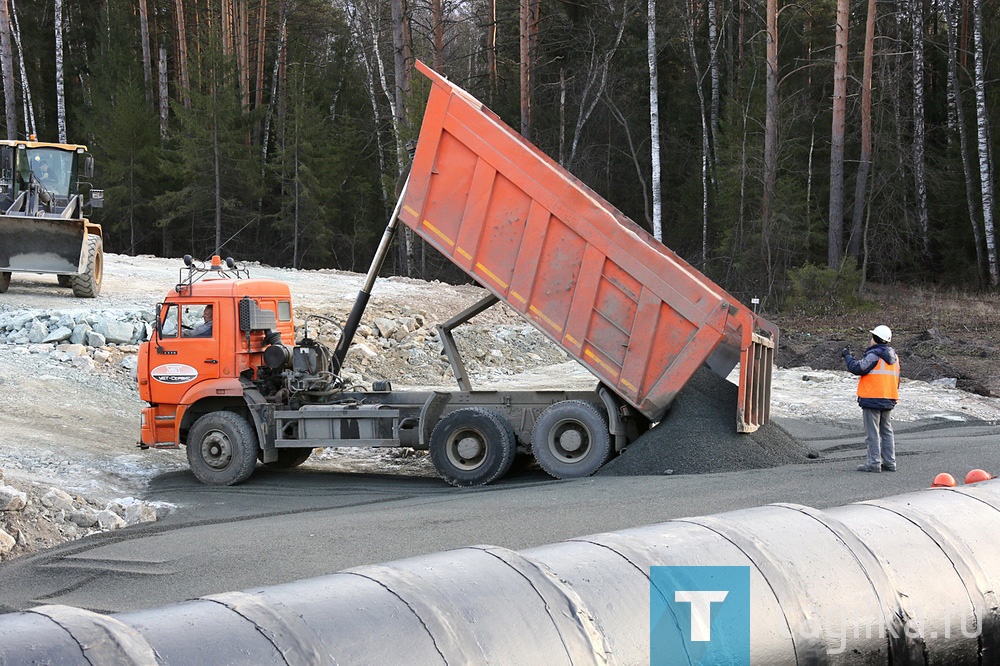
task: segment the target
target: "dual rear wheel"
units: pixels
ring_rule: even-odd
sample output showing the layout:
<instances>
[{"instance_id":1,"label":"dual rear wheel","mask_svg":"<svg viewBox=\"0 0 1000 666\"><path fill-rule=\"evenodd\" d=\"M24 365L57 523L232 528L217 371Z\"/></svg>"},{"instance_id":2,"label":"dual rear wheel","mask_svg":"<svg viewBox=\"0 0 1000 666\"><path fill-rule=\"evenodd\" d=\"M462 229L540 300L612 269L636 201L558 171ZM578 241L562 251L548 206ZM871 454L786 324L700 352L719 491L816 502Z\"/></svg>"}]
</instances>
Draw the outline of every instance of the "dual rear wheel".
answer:
<instances>
[{"instance_id":1,"label":"dual rear wheel","mask_svg":"<svg viewBox=\"0 0 1000 666\"><path fill-rule=\"evenodd\" d=\"M454 486L484 485L499 479L510 470L515 458L517 442L511 426L499 413L486 408L474 407L457 410L444 416L433 430L430 439L430 456L437 473ZM543 411L532 430L532 452L540 467L555 478L578 478L592 475L608 460L613 452L607 417L602 406L584 401L568 400L553 404Z\"/></svg>"}]
</instances>

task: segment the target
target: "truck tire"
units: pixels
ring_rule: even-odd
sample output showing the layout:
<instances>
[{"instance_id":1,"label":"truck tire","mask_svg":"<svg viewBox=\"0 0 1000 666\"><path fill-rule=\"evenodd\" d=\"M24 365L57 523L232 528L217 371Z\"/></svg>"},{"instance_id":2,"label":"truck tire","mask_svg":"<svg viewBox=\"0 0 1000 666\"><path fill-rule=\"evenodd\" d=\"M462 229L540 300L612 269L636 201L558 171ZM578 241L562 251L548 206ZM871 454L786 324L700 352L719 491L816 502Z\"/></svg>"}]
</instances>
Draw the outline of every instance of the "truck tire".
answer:
<instances>
[{"instance_id":1,"label":"truck tire","mask_svg":"<svg viewBox=\"0 0 1000 666\"><path fill-rule=\"evenodd\" d=\"M11 278L11 272L0 272L0 293L6 293L9 287Z\"/></svg>"},{"instance_id":2,"label":"truck tire","mask_svg":"<svg viewBox=\"0 0 1000 666\"><path fill-rule=\"evenodd\" d=\"M536 422L532 432L532 451L540 467L550 475L558 479L587 477L595 473L612 456L612 446L608 418L602 407L592 403L575 400L566 400L554 404L543 411Z\"/></svg>"},{"instance_id":3,"label":"truck tire","mask_svg":"<svg viewBox=\"0 0 1000 666\"><path fill-rule=\"evenodd\" d=\"M256 467L258 443L255 430L244 417L234 412L220 411L206 414L199 418L191 429L187 439L187 457L191 470L199 481L208 485L233 485L241 483L250 477Z\"/></svg>"},{"instance_id":4,"label":"truck tire","mask_svg":"<svg viewBox=\"0 0 1000 666\"><path fill-rule=\"evenodd\" d=\"M283 448L277 450L278 457L275 461L263 464L267 467L273 469L285 470L292 469L301 465L312 455L313 448Z\"/></svg>"},{"instance_id":5,"label":"truck tire","mask_svg":"<svg viewBox=\"0 0 1000 666\"><path fill-rule=\"evenodd\" d=\"M457 410L448 414L438 422L431 434L429 447L431 460L439 475L454 486L466 486L485 485L503 476L510 468L516 452L516 438L510 425L499 414L484 408L474 407Z\"/></svg>"},{"instance_id":6,"label":"truck tire","mask_svg":"<svg viewBox=\"0 0 1000 666\"><path fill-rule=\"evenodd\" d=\"M96 298L100 292L103 273L103 241L101 237L92 234L87 236L87 254L84 271L80 273L70 276L70 283L74 296L80 298Z\"/></svg>"}]
</instances>

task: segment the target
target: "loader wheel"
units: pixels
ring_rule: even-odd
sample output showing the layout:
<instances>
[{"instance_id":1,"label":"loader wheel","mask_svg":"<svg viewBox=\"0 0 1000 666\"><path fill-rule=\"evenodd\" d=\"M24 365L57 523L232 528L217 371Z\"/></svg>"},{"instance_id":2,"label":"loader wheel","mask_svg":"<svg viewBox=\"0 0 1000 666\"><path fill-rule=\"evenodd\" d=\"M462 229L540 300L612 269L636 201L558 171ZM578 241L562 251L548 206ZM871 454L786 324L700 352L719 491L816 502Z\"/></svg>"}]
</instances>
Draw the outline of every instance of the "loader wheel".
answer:
<instances>
[{"instance_id":1,"label":"loader wheel","mask_svg":"<svg viewBox=\"0 0 1000 666\"><path fill-rule=\"evenodd\" d=\"M97 235L87 235L87 257L84 271L80 273L70 276L70 283L74 296L81 298L96 298L100 292L103 273L103 240Z\"/></svg>"},{"instance_id":2,"label":"loader wheel","mask_svg":"<svg viewBox=\"0 0 1000 666\"><path fill-rule=\"evenodd\" d=\"M313 448L285 448L276 450L278 457L276 461L264 463L265 466L272 469L286 470L294 468L299 466L306 462L313 452Z\"/></svg>"},{"instance_id":3,"label":"loader wheel","mask_svg":"<svg viewBox=\"0 0 1000 666\"><path fill-rule=\"evenodd\" d=\"M568 400L553 404L540 414L532 432L532 450L537 462L549 475L560 479L585 477L594 474L610 457L612 450L608 419L604 411L600 406L584 401Z\"/></svg>"},{"instance_id":4,"label":"loader wheel","mask_svg":"<svg viewBox=\"0 0 1000 666\"><path fill-rule=\"evenodd\" d=\"M244 417L234 412L220 411L207 414L199 418L191 429L187 441L187 458L192 471L198 480L209 485L233 485L241 483L250 477L256 465L258 444L255 430Z\"/></svg>"},{"instance_id":5,"label":"loader wheel","mask_svg":"<svg viewBox=\"0 0 1000 666\"><path fill-rule=\"evenodd\" d=\"M6 293L9 287L11 278L11 272L0 272L0 293Z\"/></svg>"},{"instance_id":6,"label":"loader wheel","mask_svg":"<svg viewBox=\"0 0 1000 666\"><path fill-rule=\"evenodd\" d=\"M516 452L516 438L510 425L499 414L484 408L465 408L450 413L440 420L431 433L429 448L431 460L439 475L452 485L459 486L485 485L503 476L510 468Z\"/></svg>"}]
</instances>

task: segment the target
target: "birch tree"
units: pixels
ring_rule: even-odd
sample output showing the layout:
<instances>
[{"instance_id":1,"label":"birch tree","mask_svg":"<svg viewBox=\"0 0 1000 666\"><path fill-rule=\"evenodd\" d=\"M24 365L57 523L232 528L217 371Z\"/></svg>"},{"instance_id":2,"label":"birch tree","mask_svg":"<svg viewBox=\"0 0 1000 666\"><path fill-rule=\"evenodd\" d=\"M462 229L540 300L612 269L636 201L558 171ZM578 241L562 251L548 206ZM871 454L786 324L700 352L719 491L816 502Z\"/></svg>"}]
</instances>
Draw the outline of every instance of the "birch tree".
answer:
<instances>
[{"instance_id":1,"label":"birch tree","mask_svg":"<svg viewBox=\"0 0 1000 666\"><path fill-rule=\"evenodd\" d=\"M17 136L16 95L13 72L13 63L12 59L10 17L7 0L0 0L0 67L2 67L3 91L5 100L6 130L8 140L15 140Z\"/></svg>"},{"instance_id":2,"label":"birch tree","mask_svg":"<svg viewBox=\"0 0 1000 666\"><path fill-rule=\"evenodd\" d=\"M17 15L16 3L12 0L10 4L11 32L18 54L18 60L22 94L23 117L25 136L29 137L36 134L36 124L30 84L27 74L25 63L24 53L21 44L19 23Z\"/></svg>"},{"instance_id":3,"label":"birch tree","mask_svg":"<svg viewBox=\"0 0 1000 666\"><path fill-rule=\"evenodd\" d=\"M686 5L686 21L688 49L694 74L696 91L699 102L699 112L702 140L701 177L702 193L702 218L701 222L702 234L701 261L702 268L708 263L708 187L709 139L709 129L706 117L707 113L705 97L702 87L701 72L695 47L695 14L692 0L687 0Z\"/></svg>"},{"instance_id":4,"label":"birch tree","mask_svg":"<svg viewBox=\"0 0 1000 666\"><path fill-rule=\"evenodd\" d=\"M983 40L983 0L972 0L974 56L974 84L976 97L979 167L984 228L991 286L996 287L1000 284L1000 266L998 262L994 224L994 190L987 107L986 86L985 56Z\"/></svg>"},{"instance_id":5,"label":"birch tree","mask_svg":"<svg viewBox=\"0 0 1000 666\"><path fill-rule=\"evenodd\" d=\"M656 0L647 0L647 58L649 77L649 85L651 160L652 218L652 229L654 237L659 241L663 242L660 148L659 93L657 62L656 16Z\"/></svg>"},{"instance_id":6,"label":"birch tree","mask_svg":"<svg viewBox=\"0 0 1000 666\"><path fill-rule=\"evenodd\" d=\"M766 73L765 96L764 168L762 204L762 235L763 249L766 254L768 267L770 267L770 232L772 223L777 167L778 119L779 110L778 83L778 0L766 0Z\"/></svg>"},{"instance_id":7,"label":"birch tree","mask_svg":"<svg viewBox=\"0 0 1000 666\"><path fill-rule=\"evenodd\" d=\"M976 176L973 172L969 150L962 91L958 75L958 32L959 28L960 0L945 0L945 5L948 28L948 74L949 124L957 132L965 186L966 204L972 229L977 261L977 267L980 283L985 284L987 280L987 273L983 234L979 222L980 217L975 201L976 195L975 188Z\"/></svg>"},{"instance_id":8,"label":"birch tree","mask_svg":"<svg viewBox=\"0 0 1000 666\"><path fill-rule=\"evenodd\" d=\"M57 116L57 124L58 142L67 143L66 114L64 76L63 47L63 0L54 0L55 63Z\"/></svg>"}]
</instances>

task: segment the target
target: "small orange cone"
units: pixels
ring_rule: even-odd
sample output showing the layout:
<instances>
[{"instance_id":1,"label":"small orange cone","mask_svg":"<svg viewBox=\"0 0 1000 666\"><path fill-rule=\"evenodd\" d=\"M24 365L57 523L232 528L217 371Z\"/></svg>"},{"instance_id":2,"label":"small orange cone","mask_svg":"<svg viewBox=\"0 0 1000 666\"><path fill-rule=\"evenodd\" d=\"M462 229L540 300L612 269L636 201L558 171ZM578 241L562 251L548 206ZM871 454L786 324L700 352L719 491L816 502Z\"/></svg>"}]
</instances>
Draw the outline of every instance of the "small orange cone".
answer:
<instances>
[{"instance_id":1,"label":"small orange cone","mask_svg":"<svg viewBox=\"0 0 1000 666\"><path fill-rule=\"evenodd\" d=\"M956 487L956 480L951 474L944 472L935 476L931 486L932 488L951 487Z\"/></svg>"},{"instance_id":2,"label":"small orange cone","mask_svg":"<svg viewBox=\"0 0 1000 666\"><path fill-rule=\"evenodd\" d=\"M971 484L982 481L993 479L992 475L984 470L976 468L970 471L965 478L965 484Z\"/></svg>"}]
</instances>

